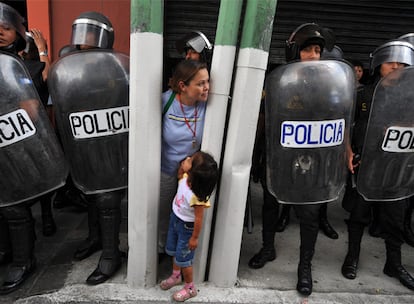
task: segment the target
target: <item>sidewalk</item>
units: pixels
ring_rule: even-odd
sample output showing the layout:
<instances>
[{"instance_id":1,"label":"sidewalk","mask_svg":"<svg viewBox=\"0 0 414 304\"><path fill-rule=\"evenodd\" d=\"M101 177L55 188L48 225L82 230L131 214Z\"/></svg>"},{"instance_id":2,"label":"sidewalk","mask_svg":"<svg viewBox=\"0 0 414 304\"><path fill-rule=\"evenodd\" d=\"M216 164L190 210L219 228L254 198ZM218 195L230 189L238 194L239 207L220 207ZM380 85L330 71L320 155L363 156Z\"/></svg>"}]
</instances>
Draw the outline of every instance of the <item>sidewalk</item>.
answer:
<instances>
[{"instance_id":1,"label":"sidewalk","mask_svg":"<svg viewBox=\"0 0 414 304\"><path fill-rule=\"evenodd\" d=\"M348 215L337 202L328 206L329 219L339 234L339 240L330 240L320 232L313 262L313 274L314 286L312 295L306 299L295 291L299 241L299 229L297 219L292 211L290 223L285 232L276 234L277 259L267 264L264 268L256 270L250 269L247 264L252 255L258 251L261 245L261 228L260 217L262 197L261 187L257 184L251 183L254 224L253 233L244 232L239 267L238 282L234 288L218 288L207 282L197 285L200 294L188 303L306 303L310 304L317 303L414 303L414 292L404 287L394 278L388 277L381 272L385 261L385 250L383 241L365 234L363 239L358 276L355 280L348 280L342 277L340 270L347 247L347 235L344 220ZM103 284L96 286L89 286L84 283L86 278L95 269L100 252L81 262L71 260L73 253L79 242L87 236L87 214L73 208L54 209L55 219L58 226L58 232L52 237L44 237L41 232L41 222L38 205L33 209L36 220L37 239L36 243L37 271L18 291L5 296L0 296L0 303L114 303L171 303L172 290L163 292L158 286L146 289L133 289L126 284L126 262L114 278ZM414 275L414 249L404 244L402 249L403 263L408 271ZM127 250L127 227L126 212L124 212L121 230L121 250ZM159 267L160 277L164 277L170 270L169 261L165 260ZM0 283L3 279L5 267L0 267Z\"/></svg>"}]
</instances>

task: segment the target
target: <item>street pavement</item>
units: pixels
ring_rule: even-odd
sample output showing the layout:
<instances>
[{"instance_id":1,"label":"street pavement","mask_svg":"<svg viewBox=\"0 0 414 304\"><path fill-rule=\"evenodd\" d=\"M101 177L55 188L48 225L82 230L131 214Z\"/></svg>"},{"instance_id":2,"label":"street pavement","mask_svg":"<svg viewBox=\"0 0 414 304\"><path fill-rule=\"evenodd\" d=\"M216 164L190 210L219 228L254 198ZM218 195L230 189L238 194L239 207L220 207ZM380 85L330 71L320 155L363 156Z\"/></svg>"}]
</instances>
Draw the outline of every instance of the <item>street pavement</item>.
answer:
<instances>
[{"instance_id":1,"label":"street pavement","mask_svg":"<svg viewBox=\"0 0 414 304\"><path fill-rule=\"evenodd\" d=\"M397 279L388 277L382 273L385 257L385 248L383 240L364 234L361 252L359 272L356 280L347 280L341 275L340 270L347 248L347 234L344 219L348 217L339 202L330 204L328 208L328 218L339 234L339 239L331 240L320 232L313 261L313 292L308 298L298 294L295 289L296 284L299 241L299 228L297 219L292 210L290 224L284 232L276 234L277 259L272 262L267 263L264 268L255 270L247 266L248 260L261 248L261 222L260 217L262 201L262 191L259 184L251 183L252 212L254 225L251 233L244 229L242 242L237 284L231 288L219 288L208 282L196 285L199 291L198 296L186 302L193 303L281 303L289 304L344 303L414 304L414 293L400 284ZM95 269L100 252L82 261L75 261L71 258L76 247L87 235L87 217L85 211L72 206L53 210L58 229L53 237L44 237L41 232L40 206L33 206L36 222L37 239L35 249L38 265L36 271L20 289L8 295L0 296L0 303L38 304L70 303L172 303L171 294L180 287L176 287L168 291L163 291L157 286L139 289L130 287L126 281L126 263L112 279L98 286L89 286L85 284L86 277ZM410 273L414 274L414 249L404 244L402 250L403 264ZM120 249L127 251L127 203L123 202ZM160 265L158 274L160 280L169 274L171 267L169 259L165 259ZM4 279L5 266L0 266L0 282Z\"/></svg>"}]
</instances>

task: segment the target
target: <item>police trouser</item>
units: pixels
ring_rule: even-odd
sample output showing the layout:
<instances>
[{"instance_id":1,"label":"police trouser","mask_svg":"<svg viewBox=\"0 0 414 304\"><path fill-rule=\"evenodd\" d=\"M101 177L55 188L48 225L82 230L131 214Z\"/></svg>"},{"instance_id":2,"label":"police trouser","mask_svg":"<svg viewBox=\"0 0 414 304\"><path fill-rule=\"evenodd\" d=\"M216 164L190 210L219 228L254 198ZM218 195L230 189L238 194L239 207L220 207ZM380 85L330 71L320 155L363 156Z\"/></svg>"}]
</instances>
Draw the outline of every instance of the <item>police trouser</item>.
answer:
<instances>
[{"instance_id":1,"label":"police trouser","mask_svg":"<svg viewBox=\"0 0 414 304\"><path fill-rule=\"evenodd\" d=\"M18 266L22 266L30 264L33 256L35 236L34 225L34 221L30 207L32 202L27 202L22 204L0 208L0 214L3 218L3 224L6 223L8 231L8 235L2 233L2 243L10 245L13 258L13 263Z\"/></svg>"},{"instance_id":2,"label":"police trouser","mask_svg":"<svg viewBox=\"0 0 414 304\"><path fill-rule=\"evenodd\" d=\"M322 205L320 204L306 204L302 205L294 205L294 209L300 223L300 234L301 242L300 246L301 251L314 251L315 244L316 242L319 229L319 215L320 209Z\"/></svg>"},{"instance_id":3,"label":"police trouser","mask_svg":"<svg viewBox=\"0 0 414 304\"><path fill-rule=\"evenodd\" d=\"M262 184L263 191L263 195L262 218L262 225L263 233L275 233L277 224L279 209L279 204L276 199L269 191L265 185L266 184Z\"/></svg>"},{"instance_id":4,"label":"police trouser","mask_svg":"<svg viewBox=\"0 0 414 304\"><path fill-rule=\"evenodd\" d=\"M119 191L114 191L90 195L87 196L88 203L91 204L97 208L98 218L98 223L94 223L99 225L101 234L102 248L102 252L100 260L100 268L103 273L111 273L113 265L118 263L120 259L119 242L119 236L121 217L121 213L120 204L125 190L117 190ZM88 208L88 212L93 211Z\"/></svg>"},{"instance_id":5,"label":"police trouser","mask_svg":"<svg viewBox=\"0 0 414 304\"><path fill-rule=\"evenodd\" d=\"M359 226L363 227L369 224L371 212L371 205L376 203L379 207L379 217L382 236L384 239L387 246L396 247L401 247L404 241L403 236L403 230L404 218L408 202L407 199L391 202L369 202L364 200L362 196L358 195L357 201L353 204L348 222L348 226Z\"/></svg>"}]
</instances>

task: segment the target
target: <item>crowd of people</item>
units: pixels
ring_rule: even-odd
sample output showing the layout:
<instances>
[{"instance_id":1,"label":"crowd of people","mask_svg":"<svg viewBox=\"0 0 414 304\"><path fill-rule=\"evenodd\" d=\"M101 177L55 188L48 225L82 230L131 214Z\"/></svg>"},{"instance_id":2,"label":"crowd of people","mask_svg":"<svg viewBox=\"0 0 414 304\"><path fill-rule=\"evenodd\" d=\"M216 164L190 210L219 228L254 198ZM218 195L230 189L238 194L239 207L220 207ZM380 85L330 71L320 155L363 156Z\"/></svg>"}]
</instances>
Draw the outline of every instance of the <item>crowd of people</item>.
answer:
<instances>
[{"instance_id":1,"label":"crowd of people","mask_svg":"<svg viewBox=\"0 0 414 304\"><path fill-rule=\"evenodd\" d=\"M0 2L0 56L15 56L27 67L42 104L38 111L48 111L51 129L57 126L55 130L71 167L66 186L0 207L0 264L8 264L7 273L0 287L0 294L7 294L17 290L36 269L36 260L34 255L35 235L31 205L41 201L43 235L52 236L56 230L52 209L52 197L67 200L66 204L81 204L88 212L88 235L74 252L74 259L82 261L101 249L101 254L97 267L86 279L86 284L95 285L107 281L119 270L126 254L119 250L120 204L127 186L127 129L120 128L110 134L98 135L82 131L81 121L88 115L101 115L96 111L101 110L122 115L120 108L128 105L128 80L118 76L119 83L108 88L103 83L112 77L106 70L77 80L58 76L63 69L73 69L73 75L81 74L92 67L81 63L94 61L94 68L114 67L111 71L125 68L110 60L113 54L114 30L110 20L99 12L84 12L73 21L71 43L62 48L61 56L53 66L49 61L46 41L38 29L27 30L23 18L10 6ZM202 32L194 31L177 40L177 49L184 57L174 68L168 81L168 89L162 95L162 133L158 244L159 260L168 254L172 259L172 274L160 283L161 289L167 290L184 282L184 287L172 295L175 301L184 301L197 295L192 276L193 259L202 225L204 209L210 206L209 198L215 187L219 176L217 162L207 151L200 151L209 91L209 68L213 45ZM367 199L357 191L356 183L360 168L365 136L375 89L381 80L396 71L414 64L414 48L409 34L379 46L371 55L370 83L360 83L364 68L361 62L345 59L342 50L336 45L333 32L314 23L305 23L295 29L286 42L286 65L313 63L325 60L344 62L355 69L355 77L349 78L348 86L355 89L355 108L347 109L355 119L343 132L343 140L339 144L346 152L338 166L349 169L343 205L348 212L348 248L341 270L343 276L348 279L356 279L364 229L368 224L370 234L384 239L387 254L383 273L396 278L407 288L414 290L414 279L402 265L401 246L404 242L414 246L414 235L411 229L411 215L414 203L407 197L378 202ZM261 182L263 190L262 225L262 248L247 262L250 268L259 269L276 259L275 233L286 230L292 208L299 220L300 242L296 290L305 297L313 292L312 261L319 230L332 239L338 239L338 234L328 221L328 207L331 197L308 201L305 197L290 201L279 201L268 172L273 170L268 161L278 156L266 145L270 130L267 119L269 104L277 103L265 89L258 124L252 163L252 179ZM302 166L302 176L312 168L314 153L308 152L307 160L295 159L295 166ZM87 98L93 102L107 94L108 104L87 104L82 92L94 86ZM307 106L295 95L288 111L303 110ZM311 106L303 120L310 120L317 108ZM98 153L100 161L92 161ZM72 197L61 198L70 192ZM87 180L94 176L93 184ZM285 166L293 166L288 160ZM80 138L85 146L78 144ZM319 174L330 174L328 170Z\"/></svg>"}]
</instances>

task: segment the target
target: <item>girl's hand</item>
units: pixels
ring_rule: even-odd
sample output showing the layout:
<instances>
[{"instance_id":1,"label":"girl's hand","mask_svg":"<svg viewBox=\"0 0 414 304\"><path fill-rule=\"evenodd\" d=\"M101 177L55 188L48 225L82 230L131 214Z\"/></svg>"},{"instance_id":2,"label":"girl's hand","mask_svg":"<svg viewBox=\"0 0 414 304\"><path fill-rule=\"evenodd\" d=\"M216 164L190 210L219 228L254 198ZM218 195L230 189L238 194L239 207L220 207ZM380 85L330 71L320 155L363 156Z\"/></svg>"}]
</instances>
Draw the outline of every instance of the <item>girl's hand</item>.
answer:
<instances>
[{"instance_id":1,"label":"girl's hand","mask_svg":"<svg viewBox=\"0 0 414 304\"><path fill-rule=\"evenodd\" d=\"M193 236L192 236L189 241L188 246L190 250L195 250L197 248L198 244L198 238L196 238Z\"/></svg>"}]
</instances>

